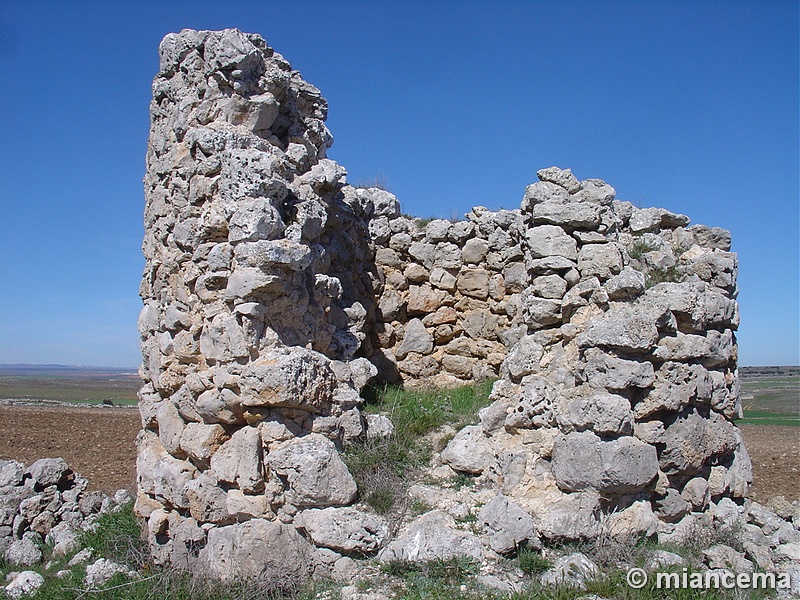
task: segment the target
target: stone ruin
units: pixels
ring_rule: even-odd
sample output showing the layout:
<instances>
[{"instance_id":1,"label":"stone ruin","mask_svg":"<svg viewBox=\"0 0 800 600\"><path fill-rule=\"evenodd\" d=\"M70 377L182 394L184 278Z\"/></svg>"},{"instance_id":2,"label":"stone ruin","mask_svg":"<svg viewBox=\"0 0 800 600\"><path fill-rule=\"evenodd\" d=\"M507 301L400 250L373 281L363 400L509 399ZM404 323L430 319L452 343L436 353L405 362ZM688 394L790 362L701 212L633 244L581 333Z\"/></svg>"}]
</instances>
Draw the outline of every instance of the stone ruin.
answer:
<instances>
[{"instance_id":1,"label":"stone ruin","mask_svg":"<svg viewBox=\"0 0 800 600\"><path fill-rule=\"evenodd\" d=\"M599 179L578 180L568 169L541 169L516 210L471 209L464 220L422 222L402 215L397 199L388 191L349 186L344 168L325 156L333 140L325 124L328 103L257 34L185 30L165 37L160 47L160 70L154 81L147 165L142 311L139 322L143 355L136 511L144 519L154 560L219 576L270 575L300 577L341 567L351 556L379 555L380 560L442 558L461 552L478 558L511 551L521 544L590 538L604 531L671 537L685 531L713 503L741 504L751 479L751 463L733 420L741 415L737 369L737 260L725 230L690 224L688 217L660 208L639 208L615 198L615 189ZM482 536L459 531L447 511L431 511L390 540L388 523L358 502L357 486L337 450L353 439L391 434L389 418L363 413L361 391L369 381L394 381L409 385L453 385L496 377L489 406L480 411L480 424L461 429L434 462L439 471L473 474L483 483Z\"/></svg>"}]
</instances>

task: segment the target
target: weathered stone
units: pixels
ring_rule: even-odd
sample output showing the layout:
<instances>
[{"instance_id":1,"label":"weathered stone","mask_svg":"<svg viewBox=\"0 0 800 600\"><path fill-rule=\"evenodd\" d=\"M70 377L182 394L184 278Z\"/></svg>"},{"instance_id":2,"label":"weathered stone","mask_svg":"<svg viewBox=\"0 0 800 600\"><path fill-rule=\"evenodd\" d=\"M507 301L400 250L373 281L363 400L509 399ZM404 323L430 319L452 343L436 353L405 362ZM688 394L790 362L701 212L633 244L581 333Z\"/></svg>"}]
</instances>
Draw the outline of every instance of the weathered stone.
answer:
<instances>
[{"instance_id":1,"label":"weathered stone","mask_svg":"<svg viewBox=\"0 0 800 600\"><path fill-rule=\"evenodd\" d=\"M223 427L217 424L213 424L209 425L197 423L187 423L183 429L180 438L180 448L184 452L192 459L203 464L207 463L211 457L222 444L226 441L228 437Z\"/></svg>"},{"instance_id":2,"label":"weathered stone","mask_svg":"<svg viewBox=\"0 0 800 600\"><path fill-rule=\"evenodd\" d=\"M480 474L494 462L495 458L493 451L480 426L467 426L458 432L441 453L441 458L444 463L450 465L454 470L475 474Z\"/></svg>"},{"instance_id":3,"label":"weathered stone","mask_svg":"<svg viewBox=\"0 0 800 600\"><path fill-rule=\"evenodd\" d=\"M665 430L665 447L660 456L660 467L666 474L679 473L691 475L698 473L710 458L725 455L734 451L737 446L735 428L722 417L712 412L707 418L694 409L683 414Z\"/></svg>"},{"instance_id":4,"label":"weathered stone","mask_svg":"<svg viewBox=\"0 0 800 600\"><path fill-rule=\"evenodd\" d=\"M478 517L478 523L486 529L490 547L495 551L502 554L514 551L524 545L533 548L541 548L541 543L534 529L533 521L529 514L508 498L502 494L494 497L481 508Z\"/></svg>"},{"instance_id":5,"label":"weathered stone","mask_svg":"<svg viewBox=\"0 0 800 600\"><path fill-rule=\"evenodd\" d=\"M658 468L658 461L655 448L644 443L634 437L624 437L611 441L603 441L593 433L588 431L571 433L557 437L553 450L553 471L560 489L571 491L594 489L601 492L622 493L634 493L640 491L655 478Z\"/></svg>"},{"instance_id":6,"label":"weathered stone","mask_svg":"<svg viewBox=\"0 0 800 600\"><path fill-rule=\"evenodd\" d=\"M530 255L534 258L540 258L561 257L571 260L577 260L578 256L576 241L561 228L554 225L542 225L529 229L526 233L526 238Z\"/></svg>"},{"instance_id":7,"label":"weathered stone","mask_svg":"<svg viewBox=\"0 0 800 600\"><path fill-rule=\"evenodd\" d=\"M631 387L646 388L653 384L655 377L652 364L648 362L639 362L622 359L596 348L589 348L585 353L586 364L583 369L583 376L586 382L593 386L600 387L610 390L624 390Z\"/></svg>"},{"instance_id":8,"label":"weathered stone","mask_svg":"<svg viewBox=\"0 0 800 600\"><path fill-rule=\"evenodd\" d=\"M258 430L254 427L245 426L234 433L229 440L223 443L210 459L211 475L220 481L236 485L245 492L254 493L263 490L264 478L262 463L261 440Z\"/></svg>"},{"instance_id":9,"label":"weathered stone","mask_svg":"<svg viewBox=\"0 0 800 600\"><path fill-rule=\"evenodd\" d=\"M692 505L684 499L678 491L669 487L665 496L655 500L654 504L657 510L659 517L669 522L677 522L692 510Z\"/></svg>"},{"instance_id":10,"label":"weathered stone","mask_svg":"<svg viewBox=\"0 0 800 600\"><path fill-rule=\"evenodd\" d=\"M379 560L384 563L395 561L405 561L424 562L436 560L445 561L462 557L479 560L483 557L481 542L473 535L456 529L454 519L442 511L434 511L422 516L411 523L406 531L398 538L390 543L379 555Z\"/></svg>"},{"instance_id":11,"label":"weathered stone","mask_svg":"<svg viewBox=\"0 0 800 600\"><path fill-rule=\"evenodd\" d=\"M420 319L412 319L406 324L403 341L396 351L398 358L402 359L412 352L424 355L430 353L433 348L433 339Z\"/></svg>"},{"instance_id":12,"label":"weathered stone","mask_svg":"<svg viewBox=\"0 0 800 600\"><path fill-rule=\"evenodd\" d=\"M311 573L313 548L292 526L259 519L253 519L245 522L209 530L207 543L200 553L200 560L206 573L214 577L227 581L244 578L262 578L276 585L289 586L305 580Z\"/></svg>"},{"instance_id":13,"label":"weathered stone","mask_svg":"<svg viewBox=\"0 0 800 600\"><path fill-rule=\"evenodd\" d=\"M331 507L323 509L309 509L300 513L295 520L295 525L303 529L317 546L329 548L345 554L354 553L358 554L371 553L377 551L389 532L386 522L380 517L360 511L354 508L346 507L338 508Z\"/></svg>"},{"instance_id":14,"label":"weathered stone","mask_svg":"<svg viewBox=\"0 0 800 600\"><path fill-rule=\"evenodd\" d=\"M33 596L45 583L44 577L37 572L28 570L17 573L4 588L6 595L11 598L17 600L25 596Z\"/></svg>"},{"instance_id":15,"label":"weathered stone","mask_svg":"<svg viewBox=\"0 0 800 600\"><path fill-rule=\"evenodd\" d=\"M99 558L94 563L87 565L84 583L89 589L94 589L99 588L107 584L116 574L121 574L127 578L138 578L139 576L135 570L104 558Z\"/></svg>"},{"instance_id":16,"label":"weathered stone","mask_svg":"<svg viewBox=\"0 0 800 600\"><path fill-rule=\"evenodd\" d=\"M23 464L13 460L0 460L0 487L12 486L16 486L22 483L25 468Z\"/></svg>"},{"instance_id":17,"label":"weathered stone","mask_svg":"<svg viewBox=\"0 0 800 600\"><path fill-rule=\"evenodd\" d=\"M449 291L455 291L457 284L457 277L450 272L440 267L435 267L430 274L430 284L435 287Z\"/></svg>"},{"instance_id":18,"label":"weathered stone","mask_svg":"<svg viewBox=\"0 0 800 600\"><path fill-rule=\"evenodd\" d=\"M634 299L645 290L645 275L641 272L629 266L628 266L605 282L604 287L610 299L614 300L625 299Z\"/></svg>"},{"instance_id":19,"label":"weathered stone","mask_svg":"<svg viewBox=\"0 0 800 600\"><path fill-rule=\"evenodd\" d=\"M633 433L633 417L628 400L615 394L599 393L590 389L577 388L562 395L556 405L556 419L563 432L591 430L600 435L623 435Z\"/></svg>"},{"instance_id":20,"label":"weathered stone","mask_svg":"<svg viewBox=\"0 0 800 600\"><path fill-rule=\"evenodd\" d=\"M12 541L5 551L5 560L12 565L25 566L30 566L39 563L42 559L42 553L37 542L41 542L41 537L37 534L32 532L28 532L19 539Z\"/></svg>"},{"instance_id":21,"label":"weathered stone","mask_svg":"<svg viewBox=\"0 0 800 600\"><path fill-rule=\"evenodd\" d=\"M410 286L409 288L406 308L408 316L425 315L434 312L440 307L445 294L440 290L434 290L428 285L422 285L420 286Z\"/></svg>"},{"instance_id":22,"label":"weathered stone","mask_svg":"<svg viewBox=\"0 0 800 600\"><path fill-rule=\"evenodd\" d=\"M302 438L298 438L288 441L272 450L265 458L265 463L287 481L288 488L285 492L286 500L298 507L316 507L341 506L349 504L355 499L357 492L356 484L332 442L321 435L312 433Z\"/></svg>"},{"instance_id":23,"label":"weathered stone","mask_svg":"<svg viewBox=\"0 0 800 600\"><path fill-rule=\"evenodd\" d=\"M648 311L639 310L629 305L618 305L613 307L600 318L593 321L585 333L577 337L578 344L583 347L601 346L632 352L641 352L649 350L654 347L659 335L657 324L661 316Z\"/></svg>"},{"instance_id":24,"label":"weathered stone","mask_svg":"<svg viewBox=\"0 0 800 600\"><path fill-rule=\"evenodd\" d=\"M534 223L541 224L541 223L555 225L571 229L580 228L590 229L600 224L600 213L598 205L586 203L570 203L544 202L533 207Z\"/></svg>"},{"instance_id":25,"label":"weathered stone","mask_svg":"<svg viewBox=\"0 0 800 600\"><path fill-rule=\"evenodd\" d=\"M33 463L26 469L25 474L30 477L37 491L47 487L61 484L73 474L66 461L62 458L44 458L38 460Z\"/></svg>"},{"instance_id":26,"label":"weathered stone","mask_svg":"<svg viewBox=\"0 0 800 600\"><path fill-rule=\"evenodd\" d=\"M490 273L483 269L465 269L459 274L456 285L459 292L467 296L485 300L489 294L489 281Z\"/></svg>"},{"instance_id":27,"label":"weathered stone","mask_svg":"<svg viewBox=\"0 0 800 600\"><path fill-rule=\"evenodd\" d=\"M471 264L480 265L485 258L489 249L489 245L488 242L480 238L472 238L467 241L461 251L461 258L465 264Z\"/></svg>"},{"instance_id":28,"label":"weathered stone","mask_svg":"<svg viewBox=\"0 0 800 600\"><path fill-rule=\"evenodd\" d=\"M622 256L616 244L608 243L610 244L588 244L583 246L578 253L578 269L583 277L589 277L596 276L601 280L605 280L610 278L621 271L623 266Z\"/></svg>"},{"instance_id":29,"label":"weathered stone","mask_svg":"<svg viewBox=\"0 0 800 600\"><path fill-rule=\"evenodd\" d=\"M239 385L241 389L241 405L247 407L295 407L320 412L331 401L336 384L336 379L327 359L322 355L313 351L297 347L292 347L279 352L275 352L249 364L243 371Z\"/></svg>"},{"instance_id":30,"label":"weathered stone","mask_svg":"<svg viewBox=\"0 0 800 600\"><path fill-rule=\"evenodd\" d=\"M522 210L526 212L531 212L536 205L547 202L552 202L557 203L566 201L568 198L568 192L562 187L556 184L549 182L540 181L527 186L521 205Z\"/></svg>"},{"instance_id":31,"label":"weathered stone","mask_svg":"<svg viewBox=\"0 0 800 600\"><path fill-rule=\"evenodd\" d=\"M547 275L535 278L531 283L530 290L535 294L543 298L556 299L561 299L564 295L567 289L567 282L557 275Z\"/></svg>"},{"instance_id":32,"label":"weathered stone","mask_svg":"<svg viewBox=\"0 0 800 600\"><path fill-rule=\"evenodd\" d=\"M554 166L537 171L537 175L540 180L553 183L562 187L571 193L575 193L581 189L581 184L572 173L571 169L562 169Z\"/></svg>"}]
</instances>

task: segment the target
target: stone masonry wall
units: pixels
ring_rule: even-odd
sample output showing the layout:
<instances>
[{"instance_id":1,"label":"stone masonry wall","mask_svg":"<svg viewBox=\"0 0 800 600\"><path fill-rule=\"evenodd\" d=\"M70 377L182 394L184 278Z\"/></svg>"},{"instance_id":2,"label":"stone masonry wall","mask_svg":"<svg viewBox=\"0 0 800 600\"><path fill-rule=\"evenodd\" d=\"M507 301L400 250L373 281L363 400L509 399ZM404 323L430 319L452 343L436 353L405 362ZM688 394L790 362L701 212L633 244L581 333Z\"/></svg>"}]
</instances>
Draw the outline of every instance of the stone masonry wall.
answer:
<instances>
[{"instance_id":1,"label":"stone masonry wall","mask_svg":"<svg viewBox=\"0 0 800 600\"><path fill-rule=\"evenodd\" d=\"M361 389L371 380L398 380L407 385L448 385L498 377L479 425L460 430L437 460L443 471L475 474L497 511L522 511L532 523L529 538L578 539L595 535L600 526L668 535L686 519L723 498L743 498L750 478L750 463L734 420L741 412L736 364L736 258L725 230L689 224L688 217L616 200L614 188L599 179L577 180L568 169L546 168L526 191L519 210L472 209L464 221L435 220L424 225L401 215L398 200L386 190L352 188L343 168L325 156L333 140L324 123L328 105L318 92L258 35L187 30L166 36L160 47L160 71L154 81L147 165L141 332L143 356L136 512L145 519L154 559L226 578L240 574L295 578L339 568L349 554L403 557L402 538L390 541L387 523L358 502L356 484L336 450L349 440L391 434L389 418L362 414ZM476 552L498 552L496 532L488 525L486 536L469 542ZM449 532L449 522L434 515L427 520Z\"/></svg>"}]
</instances>

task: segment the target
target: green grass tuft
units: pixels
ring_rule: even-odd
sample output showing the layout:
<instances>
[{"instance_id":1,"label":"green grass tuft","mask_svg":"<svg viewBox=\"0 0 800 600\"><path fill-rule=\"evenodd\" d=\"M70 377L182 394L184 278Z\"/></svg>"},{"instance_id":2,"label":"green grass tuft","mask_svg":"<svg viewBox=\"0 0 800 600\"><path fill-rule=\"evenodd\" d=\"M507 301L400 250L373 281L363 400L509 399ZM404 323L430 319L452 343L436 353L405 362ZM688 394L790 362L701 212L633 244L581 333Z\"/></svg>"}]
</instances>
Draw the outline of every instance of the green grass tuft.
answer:
<instances>
[{"instance_id":1,"label":"green grass tuft","mask_svg":"<svg viewBox=\"0 0 800 600\"><path fill-rule=\"evenodd\" d=\"M357 441L344 448L343 457L358 485L361 498L381 514L408 508L407 489L419 470L429 462L432 450L431 445L424 437L447 422L458 428L477 421L476 411L487 404L492 385L491 380L480 384L445 390L427 391L412 391L396 387L374 388L367 392L368 401L365 408L369 412L389 414L395 428L394 434L386 438Z\"/></svg>"}]
</instances>

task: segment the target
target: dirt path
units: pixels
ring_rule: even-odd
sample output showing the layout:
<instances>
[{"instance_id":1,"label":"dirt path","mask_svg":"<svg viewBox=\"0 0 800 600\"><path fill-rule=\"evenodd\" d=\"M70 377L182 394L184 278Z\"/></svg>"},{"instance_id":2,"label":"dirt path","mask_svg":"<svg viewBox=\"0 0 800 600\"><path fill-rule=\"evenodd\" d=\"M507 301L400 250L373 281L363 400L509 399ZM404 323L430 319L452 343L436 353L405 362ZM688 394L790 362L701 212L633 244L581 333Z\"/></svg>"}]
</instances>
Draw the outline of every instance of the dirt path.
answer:
<instances>
[{"instance_id":1,"label":"dirt path","mask_svg":"<svg viewBox=\"0 0 800 600\"><path fill-rule=\"evenodd\" d=\"M62 456L76 471L90 480L92 488L111 493L121 488L135 489L135 437L140 427L138 412L134 409L113 408L115 409L56 407L0 406L0 459L11 458L29 464L38 458ZM749 495L762 503L775 495L782 495L791 500L800 499L800 428L762 425L742 425L742 430L747 448L754 465L754 482Z\"/></svg>"}]
</instances>

